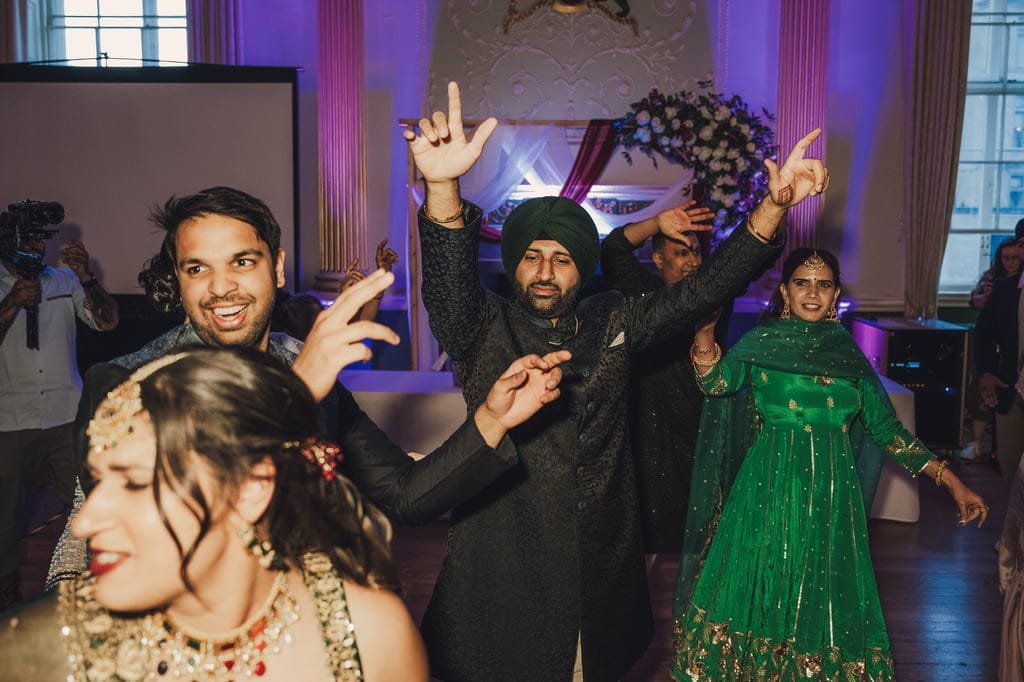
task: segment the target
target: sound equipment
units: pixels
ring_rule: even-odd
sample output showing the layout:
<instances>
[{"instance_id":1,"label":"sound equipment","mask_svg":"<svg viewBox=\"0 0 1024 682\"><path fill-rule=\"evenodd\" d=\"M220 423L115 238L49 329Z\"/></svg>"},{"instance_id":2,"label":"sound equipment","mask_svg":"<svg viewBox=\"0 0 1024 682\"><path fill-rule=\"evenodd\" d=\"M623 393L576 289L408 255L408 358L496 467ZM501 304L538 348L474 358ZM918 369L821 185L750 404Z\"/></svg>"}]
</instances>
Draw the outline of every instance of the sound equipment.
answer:
<instances>
[{"instance_id":1,"label":"sound equipment","mask_svg":"<svg viewBox=\"0 0 1024 682\"><path fill-rule=\"evenodd\" d=\"M954 449L963 445L964 404L967 376L968 328L938 320L894 318L862 319L856 317L852 323L852 335L876 371L914 391L917 435L925 444L934 449Z\"/></svg>"}]
</instances>

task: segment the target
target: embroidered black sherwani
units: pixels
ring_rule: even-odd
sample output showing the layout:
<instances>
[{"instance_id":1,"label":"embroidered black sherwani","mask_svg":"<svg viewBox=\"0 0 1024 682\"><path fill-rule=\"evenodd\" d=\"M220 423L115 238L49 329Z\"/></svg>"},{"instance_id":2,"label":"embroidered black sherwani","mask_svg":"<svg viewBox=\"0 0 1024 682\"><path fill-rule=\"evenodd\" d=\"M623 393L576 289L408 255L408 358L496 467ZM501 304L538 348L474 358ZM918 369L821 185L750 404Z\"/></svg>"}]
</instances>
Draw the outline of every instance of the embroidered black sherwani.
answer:
<instances>
[{"instance_id":1,"label":"embroidered black sherwani","mask_svg":"<svg viewBox=\"0 0 1024 682\"><path fill-rule=\"evenodd\" d=\"M626 298L615 292L585 298L553 328L550 321L536 318L515 300L499 298L481 287L477 269L480 208L467 204L467 227L452 230L430 222L421 210L419 220L423 259L423 295L433 332L455 363L470 411L479 406L496 378L515 358L530 353L546 354L559 347L572 351L573 359L564 368L561 397L511 433L520 457L517 465L453 513L446 558L422 625L434 676L453 681L569 680L579 637L581 644L586 681L616 680L635 662L650 641L652 627L632 461L625 433L629 358L719 306L779 252L782 240L766 246L741 227L693 276L642 298Z\"/></svg>"}]
</instances>

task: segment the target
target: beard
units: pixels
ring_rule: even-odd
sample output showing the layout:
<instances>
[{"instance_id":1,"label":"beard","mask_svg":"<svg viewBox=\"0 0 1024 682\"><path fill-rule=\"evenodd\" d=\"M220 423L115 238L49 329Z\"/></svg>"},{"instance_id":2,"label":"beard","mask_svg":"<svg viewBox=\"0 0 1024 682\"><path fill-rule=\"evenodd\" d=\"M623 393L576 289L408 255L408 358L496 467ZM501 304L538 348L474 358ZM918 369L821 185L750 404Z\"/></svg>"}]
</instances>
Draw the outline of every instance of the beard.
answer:
<instances>
[{"instance_id":1,"label":"beard","mask_svg":"<svg viewBox=\"0 0 1024 682\"><path fill-rule=\"evenodd\" d=\"M196 333L205 345L216 347L240 346L257 348L269 328L273 305L262 304L253 297L246 298L206 300L201 303L201 308L207 311L216 306L226 306L242 304L248 304L246 323L242 327L232 330L222 330L204 316L202 310L193 315L188 315L188 319Z\"/></svg>"},{"instance_id":2,"label":"beard","mask_svg":"<svg viewBox=\"0 0 1024 682\"><path fill-rule=\"evenodd\" d=\"M552 281L534 282L524 287L520 282L515 281L516 299L535 316L546 319L556 319L564 316L574 309L580 288L580 283L565 291ZM532 286L542 285L556 289L556 294L540 296L532 291Z\"/></svg>"}]
</instances>

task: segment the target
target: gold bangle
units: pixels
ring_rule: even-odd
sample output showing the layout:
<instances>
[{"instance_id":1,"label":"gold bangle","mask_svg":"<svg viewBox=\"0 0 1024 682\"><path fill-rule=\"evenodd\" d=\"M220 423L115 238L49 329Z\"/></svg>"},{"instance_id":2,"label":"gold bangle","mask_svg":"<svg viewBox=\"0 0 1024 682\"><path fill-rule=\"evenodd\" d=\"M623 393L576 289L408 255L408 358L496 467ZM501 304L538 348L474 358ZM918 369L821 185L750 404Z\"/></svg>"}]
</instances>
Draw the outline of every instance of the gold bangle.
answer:
<instances>
[{"instance_id":1,"label":"gold bangle","mask_svg":"<svg viewBox=\"0 0 1024 682\"><path fill-rule=\"evenodd\" d=\"M464 209L464 200L460 200L458 212L447 218L435 218L428 212L426 203L424 204L423 211L426 218L435 223L440 224L445 224L454 222L463 217Z\"/></svg>"},{"instance_id":2,"label":"gold bangle","mask_svg":"<svg viewBox=\"0 0 1024 682\"><path fill-rule=\"evenodd\" d=\"M692 364L698 367L713 367L719 362L722 356L721 349L716 341L712 348L706 349L701 349L697 347L696 342L691 345L690 353L690 357ZM711 353L709 352L714 352L710 362L697 360L698 355Z\"/></svg>"},{"instance_id":3,"label":"gold bangle","mask_svg":"<svg viewBox=\"0 0 1024 682\"><path fill-rule=\"evenodd\" d=\"M948 468L948 462L944 460L940 461L937 467L934 480L937 487L943 487L946 485L942 480L942 475L944 471Z\"/></svg>"},{"instance_id":4,"label":"gold bangle","mask_svg":"<svg viewBox=\"0 0 1024 682\"><path fill-rule=\"evenodd\" d=\"M754 237L760 241L765 244L770 244L773 240L775 235L773 234L771 238L768 238L764 236L755 229L752 224L752 222L749 217L746 222L747 229Z\"/></svg>"}]
</instances>

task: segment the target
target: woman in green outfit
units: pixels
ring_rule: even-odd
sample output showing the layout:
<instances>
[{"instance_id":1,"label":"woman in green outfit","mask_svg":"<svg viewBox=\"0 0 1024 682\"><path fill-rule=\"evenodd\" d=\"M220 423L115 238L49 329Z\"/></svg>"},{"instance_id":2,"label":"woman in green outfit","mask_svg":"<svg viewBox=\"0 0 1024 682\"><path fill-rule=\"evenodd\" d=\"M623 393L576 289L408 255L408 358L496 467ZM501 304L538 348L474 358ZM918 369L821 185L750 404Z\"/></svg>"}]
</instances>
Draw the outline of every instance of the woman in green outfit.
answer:
<instances>
[{"instance_id":1,"label":"woman in green outfit","mask_svg":"<svg viewBox=\"0 0 1024 682\"><path fill-rule=\"evenodd\" d=\"M987 519L987 506L897 421L887 397L871 366L838 320L836 305L840 291L840 269L832 253L799 248L786 260L774 306L777 316L746 334L724 358L714 341L712 324L699 330L690 354L707 399L702 419L676 600L674 677L679 680L893 680L889 643L869 555L866 518L885 454L916 475L924 473L949 491L958 505L960 524Z\"/></svg>"}]
</instances>

